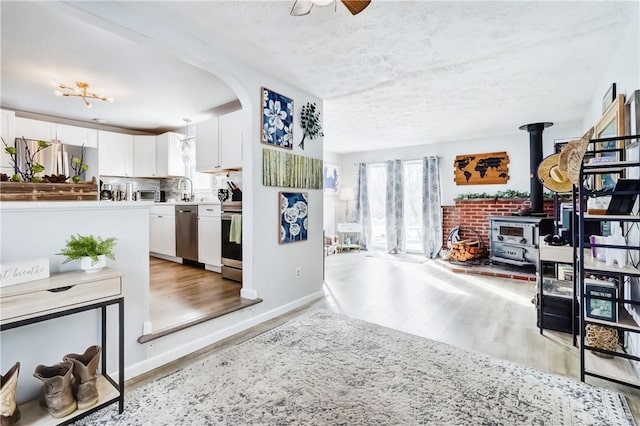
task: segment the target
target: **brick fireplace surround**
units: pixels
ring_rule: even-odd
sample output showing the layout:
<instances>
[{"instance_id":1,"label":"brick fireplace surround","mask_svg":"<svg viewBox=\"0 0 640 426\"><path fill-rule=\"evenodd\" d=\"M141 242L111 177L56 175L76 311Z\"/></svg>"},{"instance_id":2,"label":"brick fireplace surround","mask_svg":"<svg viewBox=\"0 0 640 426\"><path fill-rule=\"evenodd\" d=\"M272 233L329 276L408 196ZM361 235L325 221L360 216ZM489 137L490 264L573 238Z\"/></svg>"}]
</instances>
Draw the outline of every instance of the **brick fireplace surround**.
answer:
<instances>
[{"instance_id":1,"label":"brick fireplace surround","mask_svg":"<svg viewBox=\"0 0 640 426\"><path fill-rule=\"evenodd\" d=\"M530 208L530 200L527 198L511 198L509 199L481 199L455 200L455 205L451 206L443 206L443 248L446 249L448 233L456 226L461 226L461 230L460 234L461 239L473 238L477 238L477 234L473 230L477 231L482 237L485 250L488 250L489 225L488 216L510 216L522 208ZM544 199L544 212L553 217L553 199Z\"/></svg>"}]
</instances>

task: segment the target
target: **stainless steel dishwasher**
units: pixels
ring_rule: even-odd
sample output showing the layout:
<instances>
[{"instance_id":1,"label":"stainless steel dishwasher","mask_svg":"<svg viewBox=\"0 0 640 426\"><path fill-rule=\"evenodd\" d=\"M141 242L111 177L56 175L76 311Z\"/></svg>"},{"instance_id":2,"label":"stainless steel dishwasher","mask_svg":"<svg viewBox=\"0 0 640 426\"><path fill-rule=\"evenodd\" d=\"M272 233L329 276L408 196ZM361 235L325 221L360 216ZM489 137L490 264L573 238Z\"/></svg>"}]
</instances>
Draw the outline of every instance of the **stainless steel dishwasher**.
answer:
<instances>
[{"instance_id":1,"label":"stainless steel dishwasher","mask_svg":"<svg viewBox=\"0 0 640 426\"><path fill-rule=\"evenodd\" d=\"M198 236L197 205L176 205L175 209L176 243L176 256L187 260L198 261Z\"/></svg>"}]
</instances>

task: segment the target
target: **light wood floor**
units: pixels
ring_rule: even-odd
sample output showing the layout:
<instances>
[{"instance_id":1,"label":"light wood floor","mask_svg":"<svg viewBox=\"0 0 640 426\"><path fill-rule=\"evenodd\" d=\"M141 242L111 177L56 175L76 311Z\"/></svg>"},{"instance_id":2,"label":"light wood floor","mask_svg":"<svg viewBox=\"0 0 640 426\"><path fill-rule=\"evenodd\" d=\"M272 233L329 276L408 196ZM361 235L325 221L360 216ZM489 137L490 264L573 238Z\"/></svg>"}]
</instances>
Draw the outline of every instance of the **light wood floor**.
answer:
<instances>
[{"instance_id":1,"label":"light wood floor","mask_svg":"<svg viewBox=\"0 0 640 426\"><path fill-rule=\"evenodd\" d=\"M256 303L240 297L241 284L233 281L222 278L221 274L193 266L179 264L150 256L150 319L152 323L154 336L164 332L177 330L201 321L219 316Z\"/></svg>"},{"instance_id":2,"label":"light wood floor","mask_svg":"<svg viewBox=\"0 0 640 426\"><path fill-rule=\"evenodd\" d=\"M391 328L437 340L462 348L579 380L579 351L572 346L570 336L564 333L547 331L540 336L536 323L536 312L531 300L535 290L535 283L455 273L431 261L420 264L367 257L365 253L342 253L326 257L325 297L298 310L255 327L129 382L127 386L137 386L163 376L215 351L246 340L284 322L304 311L319 307ZM640 392L630 388L623 388L611 383L588 378L588 383L606 387L625 393L636 420L640 418ZM623 374L635 375L626 361L620 360L614 368Z\"/></svg>"}]
</instances>

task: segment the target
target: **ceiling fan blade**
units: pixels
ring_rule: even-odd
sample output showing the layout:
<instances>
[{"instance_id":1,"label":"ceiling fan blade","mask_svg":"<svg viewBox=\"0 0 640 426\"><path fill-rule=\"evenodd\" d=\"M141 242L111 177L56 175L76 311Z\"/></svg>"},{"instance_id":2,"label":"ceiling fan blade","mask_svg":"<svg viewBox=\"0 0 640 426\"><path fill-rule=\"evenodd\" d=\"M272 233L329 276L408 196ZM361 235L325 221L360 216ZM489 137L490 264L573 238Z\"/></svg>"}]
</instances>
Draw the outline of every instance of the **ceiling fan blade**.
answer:
<instances>
[{"instance_id":1,"label":"ceiling fan blade","mask_svg":"<svg viewBox=\"0 0 640 426\"><path fill-rule=\"evenodd\" d=\"M313 7L313 2L310 0L295 0L292 8L290 12L290 16L303 16L308 15Z\"/></svg>"},{"instance_id":2,"label":"ceiling fan blade","mask_svg":"<svg viewBox=\"0 0 640 426\"><path fill-rule=\"evenodd\" d=\"M371 0L341 0L345 7L350 11L352 15L356 15L364 10L371 2Z\"/></svg>"}]
</instances>

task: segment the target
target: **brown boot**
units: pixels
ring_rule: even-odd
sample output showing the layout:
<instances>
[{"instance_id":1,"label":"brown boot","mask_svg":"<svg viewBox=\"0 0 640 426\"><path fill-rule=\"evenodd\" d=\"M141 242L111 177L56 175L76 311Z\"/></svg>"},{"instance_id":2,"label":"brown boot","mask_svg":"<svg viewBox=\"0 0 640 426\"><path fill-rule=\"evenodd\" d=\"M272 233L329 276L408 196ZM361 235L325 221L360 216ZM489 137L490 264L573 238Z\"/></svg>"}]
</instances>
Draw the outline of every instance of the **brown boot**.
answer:
<instances>
[{"instance_id":1,"label":"brown boot","mask_svg":"<svg viewBox=\"0 0 640 426\"><path fill-rule=\"evenodd\" d=\"M97 378L96 371L100 358L101 346L93 345L86 349L85 354L69 354L64 357L64 361L73 362L73 375L75 380L74 389L78 407L80 409L88 408L98 403L99 397L97 387Z\"/></svg>"},{"instance_id":2,"label":"brown boot","mask_svg":"<svg viewBox=\"0 0 640 426\"><path fill-rule=\"evenodd\" d=\"M55 418L59 418L67 416L77 409L77 405L72 392L73 364L70 362L62 362L51 367L39 365L34 372L34 376L43 382L40 404L46 407L49 413Z\"/></svg>"},{"instance_id":3,"label":"brown boot","mask_svg":"<svg viewBox=\"0 0 640 426\"><path fill-rule=\"evenodd\" d=\"M20 418L20 413L19 408L16 404L15 396L18 382L20 363L16 362L4 376L0 375L0 422L1 426L10 426L15 424Z\"/></svg>"}]
</instances>

